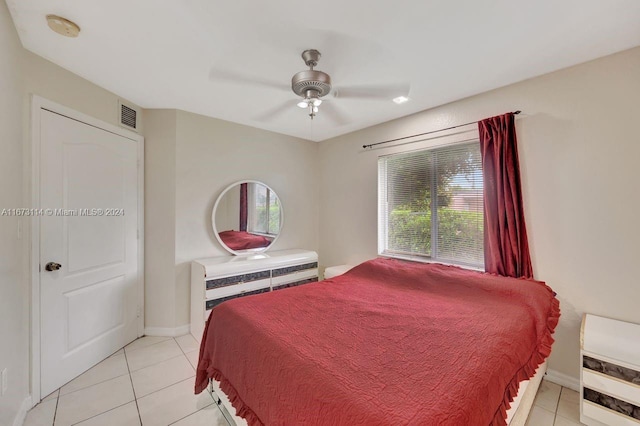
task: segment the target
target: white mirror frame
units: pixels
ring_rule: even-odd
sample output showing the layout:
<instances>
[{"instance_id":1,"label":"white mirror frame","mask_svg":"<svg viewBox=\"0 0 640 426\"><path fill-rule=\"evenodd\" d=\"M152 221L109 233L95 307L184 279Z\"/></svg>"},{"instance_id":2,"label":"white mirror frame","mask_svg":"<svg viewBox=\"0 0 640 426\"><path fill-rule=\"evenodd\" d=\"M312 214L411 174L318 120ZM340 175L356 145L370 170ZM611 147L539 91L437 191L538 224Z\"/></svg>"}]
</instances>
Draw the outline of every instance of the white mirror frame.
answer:
<instances>
[{"instance_id":1,"label":"white mirror frame","mask_svg":"<svg viewBox=\"0 0 640 426\"><path fill-rule=\"evenodd\" d=\"M257 253L262 253L271 248L278 239L281 233L284 222L284 211L281 198L279 196L271 187L262 182L254 180L242 180L231 184L223 190L216 200L212 210L211 221L214 235L218 242L225 250L234 255L239 256L251 255ZM280 201L280 230L271 243L266 247L251 249L240 251L234 250L228 247L222 240L219 235L219 231L216 226L215 217L218 205L226 193L237 186L244 183L252 183L259 184L265 187L275 194Z\"/></svg>"}]
</instances>

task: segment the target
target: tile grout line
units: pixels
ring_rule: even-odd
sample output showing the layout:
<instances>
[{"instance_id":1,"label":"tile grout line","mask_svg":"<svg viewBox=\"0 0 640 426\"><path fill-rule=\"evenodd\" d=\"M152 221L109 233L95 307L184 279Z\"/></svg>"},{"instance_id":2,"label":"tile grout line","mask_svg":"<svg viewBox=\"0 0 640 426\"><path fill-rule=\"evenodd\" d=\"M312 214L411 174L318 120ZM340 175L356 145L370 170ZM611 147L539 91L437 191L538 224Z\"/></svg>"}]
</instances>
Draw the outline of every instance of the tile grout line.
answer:
<instances>
[{"instance_id":1,"label":"tile grout line","mask_svg":"<svg viewBox=\"0 0 640 426\"><path fill-rule=\"evenodd\" d=\"M195 369L190 363L187 358L187 361L194 371L194 375L189 377L185 379L181 379L174 383L172 383L145 395L140 397L140 399L144 398L182 382L190 379L195 377ZM161 363L181 357L186 357L186 353L185 355L183 351L183 354L170 358L166 360L155 363L141 369L136 370L131 373L137 372L149 367L154 366ZM135 394L135 387L134 389L134 396ZM138 399L136 395L136 401ZM168 340L172 338L166 339ZM180 348L179 344L178 345ZM133 387L133 382L132 385Z\"/></svg>"},{"instance_id":2,"label":"tile grout line","mask_svg":"<svg viewBox=\"0 0 640 426\"><path fill-rule=\"evenodd\" d=\"M561 385L560 391L558 395L558 398L556 402L556 408L554 412L554 414L553 425L555 426L556 421L557 417L557 413L559 408L559 404L562 392L562 388L563 388Z\"/></svg>"},{"instance_id":3,"label":"tile grout line","mask_svg":"<svg viewBox=\"0 0 640 426\"><path fill-rule=\"evenodd\" d=\"M130 372L129 374L142 370L148 367L154 366L158 364L178 357L182 355L179 355L181 354L174 356L145 366L141 368L139 368L133 371L130 370L128 363L128 359L129 358L125 357L125 360L127 360L127 366ZM131 352L134 352L141 349L145 349L152 346L160 343L164 343L169 340L173 339L176 344L179 348L182 353L183 356L186 356L182 350L182 349L178 343L172 338L167 338L169 339L141 348L132 350Z\"/></svg>"},{"instance_id":4,"label":"tile grout line","mask_svg":"<svg viewBox=\"0 0 640 426\"><path fill-rule=\"evenodd\" d=\"M52 422L52 426L55 425L55 421L57 413L58 406L60 397L60 389L58 389L58 396L56 399L56 407L54 411L53 421Z\"/></svg>"},{"instance_id":5,"label":"tile grout line","mask_svg":"<svg viewBox=\"0 0 640 426\"><path fill-rule=\"evenodd\" d=\"M156 366L161 363L176 359L180 357L185 356L184 354L180 354L173 356L164 360L160 361L154 363L138 369L129 372L130 376L131 374L139 372L150 367ZM123 374L122 376L118 376L120 377L124 376Z\"/></svg>"},{"instance_id":6,"label":"tile grout line","mask_svg":"<svg viewBox=\"0 0 640 426\"><path fill-rule=\"evenodd\" d=\"M131 371L128 362L126 351L124 351L126 364L127 364L127 367L132 388L134 399L139 420L141 425L143 424L141 417L141 416L138 403L138 397L137 399L135 388L132 380Z\"/></svg>"},{"instance_id":7,"label":"tile grout line","mask_svg":"<svg viewBox=\"0 0 640 426\"><path fill-rule=\"evenodd\" d=\"M163 387L153 392L152 392L140 397L140 399L143 399L158 392L166 389L175 385L191 379L195 378L195 375L184 379L182 379L177 382L171 384Z\"/></svg>"},{"instance_id":8,"label":"tile grout line","mask_svg":"<svg viewBox=\"0 0 640 426\"><path fill-rule=\"evenodd\" d=\"M148 348L152 346L158 345L158 344L166 342L172 339L171 337L167 337L165 340L161 340L161 341L144 346L139 348L130 349L127 351L132 352L134 352L139 350ZM122 348L123 352L123 353L127 353L126 347L130 345L136 341L137 340L148 336L142 336L142 337L135 340L126 346Z\"/></svg>"},{"instance_id":9,"label":"tile grout line","mask_svg":"<svg viewBox=\"0 0 640 426\"><path fill-rule=\"evenodd\" d=\"M186 356L186 354L197 350L200 348L196 349L192 350L194 351L185 352L181 345L177 341L175 337L174 340L185 356ZM190 335L192 334L186 334L192 337L192 338L194 337ZM182 337L183 336L178 336L178 337ZM184 336L186 335L182 335ZM194 339L195 341L195 338ZM197 341L196 342L197 344Z\"/></svg>"},{"instance_id":10,"label":"tile grout line","mask_svg":"<svg viewBox=\"0 0 640 426\"><path fill-rule=\"evenodd\" d=\"M86 421L94 418L122 407L134 401L129 401L117 406L109 409L105 411L94 415L84 419L72 424L72 426L74 426L82 423Z\"/></svg>"},{"instance_id":11,"label":"tile grout line","mask_svg":"<svg viewBox=\"0 0 640 426\"><path fill-rule=\"evenodd\" d=\"M193 369L196 375L197 375L197 366L193 366L191 363L191 362L187 356L187 351L186 353L184 350L180 344L180 343L177 342L176 338L173 338L176 343L182 352L183 354L187 359L187 360ZM199 346L198 349L194 349L193 351L189 351L188 353L190 353L199 350ZM186 334L192 337L191 334ZM181 337L183 336L178 336Z\"/></svg>"},{"instance_id":12,"label":"tile grout line","mask_svg":"<svg viewBox=\"0 0 640 426\"><path fill-rule=\"evenodd\" d=\"M195 412L189 414L169 424L169 426L173 425L199 412L211 406L209 405L195 411Z\"/></svg>"},{"instance_id":13,"label":"tile grout line","mask_svg":"<svg viewBox=\"0 0 640 426\"><path fill-rule=\"evenodd\" d=\"M64 395L59 394L59 397L62 396L70 395L80 391L83 391L93 386L105 383L105 382L126 376L126 375L130 373L126 373L94 383L64 394ZM125 357L125 361L126 363L126 359Z\"/></svg>"}]
</instances>

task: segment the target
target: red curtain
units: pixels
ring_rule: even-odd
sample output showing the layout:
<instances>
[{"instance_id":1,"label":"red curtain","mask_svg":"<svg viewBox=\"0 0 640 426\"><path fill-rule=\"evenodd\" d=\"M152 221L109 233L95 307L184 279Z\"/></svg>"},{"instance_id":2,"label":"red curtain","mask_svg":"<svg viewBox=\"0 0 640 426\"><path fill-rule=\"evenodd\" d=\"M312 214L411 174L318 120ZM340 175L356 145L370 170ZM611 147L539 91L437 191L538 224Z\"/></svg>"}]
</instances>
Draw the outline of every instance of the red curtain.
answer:
<instances>
[{"instance_id":1,"label":"red curtain","mask_svg":"<svg viewBox=\"0 0 640 426\"><path fill-rule=\"evenodd\" d=\"M484 182L484 245L485 271L503 276L533 278L533 273L525 225L515 127L513 112L486 119L479 122L480 143Z\"/></svg>"},{"instance_id":2,"label":"red curtain","mask_svg":"<svg viewBox=\"0 0 640 426\"><path fill-rule=\"evenodd\" d=\"M248 184L243 182L240 186L240 216L239 220L240 222L239 227L240 227L239 231L247 231L248 211Z\"/></svg>"}]
</instances>

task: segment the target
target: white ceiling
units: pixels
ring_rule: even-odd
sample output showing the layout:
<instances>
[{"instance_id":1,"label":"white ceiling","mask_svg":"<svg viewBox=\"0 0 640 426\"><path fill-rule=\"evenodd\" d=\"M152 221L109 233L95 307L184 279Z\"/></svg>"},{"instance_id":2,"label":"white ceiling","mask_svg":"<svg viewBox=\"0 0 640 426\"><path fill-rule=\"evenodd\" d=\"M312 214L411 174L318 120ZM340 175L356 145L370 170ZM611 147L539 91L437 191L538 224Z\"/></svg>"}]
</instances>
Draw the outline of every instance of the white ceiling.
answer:
<instances>
[{"instance_id":1,"label":"white ceiling","mask_svg":"<svg viewBox=\"0 0 640 426\"><path fill-rule=\"evenodd\" d=\"M545 0L529 1L507 0L401 0L397 1L345 0L304 1L285 0L99 0L6 0L25 48L145 108L176 108L307 139L319 141L579 63L640 45L640 0ZM387 100L333 98L329 100L347 123L338 124L322 107L313 124L304 111L296 107L296 96L289 90L291 75L306 68L299 54L310 47L321 51L322 57L318 69L331 74L334 87L406 85L411 101L399 106ZM53 34L45 22L46 14L57 14L78 23L82 31L76 40ZM231 74L247 81L239 84L228 81ZM280 88L257 84L265 80ZM279 115L271 112L288 104Z\"/></svg>"}]
</instances>

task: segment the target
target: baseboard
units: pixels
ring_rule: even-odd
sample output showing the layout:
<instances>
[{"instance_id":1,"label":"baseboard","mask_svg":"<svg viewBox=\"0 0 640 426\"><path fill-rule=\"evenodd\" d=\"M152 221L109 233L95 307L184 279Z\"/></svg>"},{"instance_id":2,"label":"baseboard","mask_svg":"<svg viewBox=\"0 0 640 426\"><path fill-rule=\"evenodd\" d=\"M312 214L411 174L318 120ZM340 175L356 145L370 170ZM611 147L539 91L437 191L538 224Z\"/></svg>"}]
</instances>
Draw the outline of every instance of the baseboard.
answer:
<instances>
[{"instance_id":1,"label":"baseboard","mask_svg":"<svg viewBox=\"0 0 640 426\"><path fill-rule=\"evenodd\" d=\"M30 394L23 401L18 412L15 417L13 422L13 426L23 426L27 413L32 407L32 399Z\"/></svg>"},{"instance_id":2,"label":"baseboard","mask_svg":"<svg viewBox=\"0 0 640 426\"><path fill-rule=\"evenodd\" d=\"M177 337L190 333L190 324L185 325L174 328L149 327L145 327L144 332L145 335L150 336L173 337Z\"/></svg>"},{"instance_id":3,"label":"baseboard","mask_svg":"<svg viewBox=\"0 0 640 426\"><path fill-rule=\"evenodd\" d=\"M545 379L556 384L563 386L576 391L579 391L580 387L579 379L548 368Z\"/></svg>"}]
</instances>

